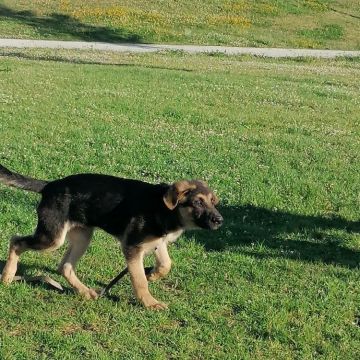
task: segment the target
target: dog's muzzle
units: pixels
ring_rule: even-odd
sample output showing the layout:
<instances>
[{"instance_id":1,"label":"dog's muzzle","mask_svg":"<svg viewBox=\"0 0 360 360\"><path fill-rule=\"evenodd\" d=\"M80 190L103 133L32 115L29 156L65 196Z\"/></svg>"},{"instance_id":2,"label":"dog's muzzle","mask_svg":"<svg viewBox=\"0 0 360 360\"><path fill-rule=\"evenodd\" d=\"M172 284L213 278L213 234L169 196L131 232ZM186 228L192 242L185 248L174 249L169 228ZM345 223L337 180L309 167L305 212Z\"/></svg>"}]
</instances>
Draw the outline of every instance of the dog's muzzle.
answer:
<instances>
[{"instance_id":1,"label":"dog's muzzle","mask_svg":"<svg viewBox=\"0 0 360 360\"><path fill-rule=\"evenodd\" d=\"M223 223L224 219L223 218L220 214L211 214L209 218L209 226L211 230L215 230L221 227Z\"/></svg>"}]
</instances>

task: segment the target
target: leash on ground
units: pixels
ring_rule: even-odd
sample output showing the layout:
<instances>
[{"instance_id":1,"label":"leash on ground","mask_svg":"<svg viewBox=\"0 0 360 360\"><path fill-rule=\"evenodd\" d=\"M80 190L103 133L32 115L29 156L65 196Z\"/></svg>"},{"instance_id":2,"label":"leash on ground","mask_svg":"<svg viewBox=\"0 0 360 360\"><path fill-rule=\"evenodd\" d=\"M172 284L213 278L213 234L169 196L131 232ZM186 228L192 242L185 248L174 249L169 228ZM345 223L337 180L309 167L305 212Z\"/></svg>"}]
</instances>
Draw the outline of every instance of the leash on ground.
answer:
<instances>
[{"instance_id":1,"label":"leash on ground","mask_svg":"<svg viewBox=\"0 0 360 360\"><path fill-rule=\"evenodd\" d=\"M105 296L114 285L123 277L128 273L128 269L127 267L123 270L105 286L105 287L101 289L99 293L99 297ZM145 274L147 275L151 272L153 268L151 267L145 267Z\"/></svg>"}]
</instances>

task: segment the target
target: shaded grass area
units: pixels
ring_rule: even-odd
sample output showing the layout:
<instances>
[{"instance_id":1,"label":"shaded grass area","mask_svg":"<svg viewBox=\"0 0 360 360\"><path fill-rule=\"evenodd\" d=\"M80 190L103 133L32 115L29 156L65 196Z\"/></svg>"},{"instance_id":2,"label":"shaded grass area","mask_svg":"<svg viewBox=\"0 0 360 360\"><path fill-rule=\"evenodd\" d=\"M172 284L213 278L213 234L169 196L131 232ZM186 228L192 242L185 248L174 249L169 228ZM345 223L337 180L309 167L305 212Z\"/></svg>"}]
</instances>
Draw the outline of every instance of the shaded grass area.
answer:
<instances>
[{"instance_id":1,"label":"shaded grass area","mask_svg":"<svg viewBox=\"0 0 360 360\"><path fill-rule=\"evenodd\" d=\"M53 13L41 16L37 15L34 11L28 10L21 10L17 11L3 4L0 4L0 16L2 20L1 24L13 31L13 27L25 30L25 34L14 34L16 38L26 36L26 31L32 32L41 38L58 38L66 40L73 39L78 39L90 41L117 42L140 42L140 37L136 34L120 28L110 28L106 26L94 25L82 22L75 18L63 13ZM1 37L5 36L0 31Z\"/></svg>"},{"instance_id":2,"label":"shaded grass area","mask_svg":"<svg viewBox=\"0 0 360 360\"><path fill-rule=\"evenodd\" d=\"M119 2L114 0L99 1L70 1L64 0L55 2L39 0L31 1L25 0L21 1L5 0L0 5L0 37L12 38L76 39L115 42L176 43L245 46L268 47L322 48L339 49L360 49L359 30L360 13L357 0L340 1L336 0L293 0L289 1L277 0L250 0L228 1L221 0L205 1L160 1L128 0Z\"/></svg>"},{"instance_id":3,"label":"shaded grass area","mask_svg":"<svg viewBox=\"0 0 360 360\"><path fill-rule=\"evenodd\" d=\"M150 285L156 298L170 303L170 311L155 313L142 309L134 300L129 279L125 278L113 291L114 298L88 302L76 297L69 288L63 295L40 285L17 283L7 287L0 286L1 320L1 357L9 359L136 358L204 358L285 359L302 358L356 358L360 342L359 325L359 205L360 181L358 168L360 149L359 87L360 63L358 59L325 60L267 60L248 57L191 56L180 53L134 55L88 52L54 51L23 51L10 49L1 51L0 66L0 162L18 172L39 178L52 179L78 172L99 172L156 182L190 178L206 179L222 200L221 210L227 222L218 232L195 232L184 235L170 250L174 265L168 278ZM8 240L14 233L25 234L34 231L37 196L1 186L0 190L1 258L5 260ZM79 264L78 273L85 283L98 288L114 276L125 265L117 243L103 232L97 232L91 247ZM54 273L62 251L48 254L27 253L22 258L20 272L28 275L49 274L64 285L63 279ZM148 258L145 265L150 265L154 259Z\"/></svg>"}]
</instances>

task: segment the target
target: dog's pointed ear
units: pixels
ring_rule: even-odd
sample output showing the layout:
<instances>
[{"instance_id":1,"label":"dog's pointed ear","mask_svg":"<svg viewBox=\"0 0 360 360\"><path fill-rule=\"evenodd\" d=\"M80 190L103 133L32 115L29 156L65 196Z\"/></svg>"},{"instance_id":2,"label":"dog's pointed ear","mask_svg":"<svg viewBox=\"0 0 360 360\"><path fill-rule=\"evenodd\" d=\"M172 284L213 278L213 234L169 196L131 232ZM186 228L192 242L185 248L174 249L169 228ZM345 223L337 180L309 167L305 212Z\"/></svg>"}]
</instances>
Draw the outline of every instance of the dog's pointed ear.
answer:
<instances>
[{"instance_id":1,"label":"dog's pointed ear","mask_svg":"<svg viewBox=\"0 0 360 360\"><path fill-rule=\"evenodd\" d=\"M212 201L215 206L219 204L219 199L214 193L213 196Z\"/></svg>"},{"instance_id":2,"label":"dog's pointed ear","mask_svg":"<svg viewBox=\"0 0 360 360\"><path fill-rule=\"evenodd\" d=\"M206 182L203 180L197 180L197 181L207 188L208 188L208 186L207 182Z\"/></svg>"},{"instance_id":3,"label":"dog's pointed ear","mask_svg":"<svg viewBox=\"0 0 360 360\"><path fill-rule=\"evenodd\" d=\"M196 188L196 185L192 184L188 181L184 180L182 180L171 185L163 197L163 200L166 206L171 210L175 209L178 204L182 201L188 192Z\"/></svg>"}]
</instances>

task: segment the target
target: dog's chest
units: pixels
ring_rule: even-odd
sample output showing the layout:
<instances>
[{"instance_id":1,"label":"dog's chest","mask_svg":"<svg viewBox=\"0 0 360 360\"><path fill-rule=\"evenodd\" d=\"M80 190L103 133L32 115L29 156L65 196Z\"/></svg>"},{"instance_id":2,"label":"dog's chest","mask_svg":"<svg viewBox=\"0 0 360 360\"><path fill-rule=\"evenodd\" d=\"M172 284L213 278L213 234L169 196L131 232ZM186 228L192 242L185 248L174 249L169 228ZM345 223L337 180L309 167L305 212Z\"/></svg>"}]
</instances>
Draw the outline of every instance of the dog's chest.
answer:
<instances>
[{"instance_id":1,"label":"dog's chest","mask_svg":"<svg viewBox=\"0 0 360 360\"><path fill-rule=\"evenodd\" d=\"M154 238L142 244L142 248L145 253L148 253L153 251L158 247L162 245L172 243L176 241L178 237L182 234L183 230L178 230L173 232L169 233L162 237L158 238Z\"/></svg>"},{"instance_id":2,"label":"dog's chest","mask_svg":"<svg viewBox=\"0 0 360 360\"><path fill-rule=\"evenodd\" d=\"M176 231L175 231L166 235L166 236L162 238L163 240L166 244L171 243L176 241L178 237L182 234L183 230L181 229Z\"/></svg>"}]
</instances>

